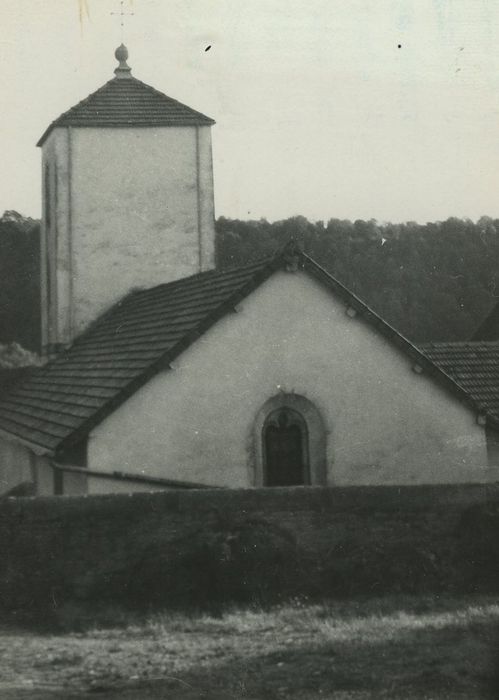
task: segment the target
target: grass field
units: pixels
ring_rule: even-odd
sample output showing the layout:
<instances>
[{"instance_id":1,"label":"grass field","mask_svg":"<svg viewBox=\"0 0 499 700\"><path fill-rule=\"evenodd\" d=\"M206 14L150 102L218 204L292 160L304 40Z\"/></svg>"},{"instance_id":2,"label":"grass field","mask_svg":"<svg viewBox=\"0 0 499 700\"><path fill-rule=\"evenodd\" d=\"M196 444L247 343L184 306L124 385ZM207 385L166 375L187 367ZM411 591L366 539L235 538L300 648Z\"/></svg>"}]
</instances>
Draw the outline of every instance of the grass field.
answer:
<instances>
[{"instance_id":1,"label":"grass field","mask_svg":"<svg viewBox=\"0 0 499 700\"><path fill-rule=\"evenodd\" d=\"M298 601L270 609L235 609L216 615L156 614L147 619L116 614L114 627L91 627L83 631L49 634L4 627L0 637L0 696L1 700L97 697L116 700L164 698L175 700L246 698L252 700L291 698L302 700L385 698L447 700L451 698L499 698L495 693L496 655L499 663L499 602L489 597L455 598L392 597L372 600L310 604ZM70 609L64 613L67 624L72 624Z\"/></svg>"}]
</instances>

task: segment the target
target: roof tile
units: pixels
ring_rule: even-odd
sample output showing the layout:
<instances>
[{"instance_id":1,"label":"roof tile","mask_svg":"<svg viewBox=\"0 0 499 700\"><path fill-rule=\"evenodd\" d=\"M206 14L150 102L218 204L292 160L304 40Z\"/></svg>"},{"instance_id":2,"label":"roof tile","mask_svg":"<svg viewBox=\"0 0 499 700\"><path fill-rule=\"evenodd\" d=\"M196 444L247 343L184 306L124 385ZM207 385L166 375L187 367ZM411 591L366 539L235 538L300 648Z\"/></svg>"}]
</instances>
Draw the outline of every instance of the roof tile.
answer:
<instances>
[{"instance_id":1,"label":"roof tile","mask_svg":"<svg viewBox=\"0 0 499 700\"><path fill-rule=\"evenodd\" d=\"M207 272L150 289L133 292L100 318L79 338L69 350L48 364L32 372L0 401L0 429L49 453L80 439L159 370L167 365L213 323L286 262L285 256L280 255L236 269ZM429 368L433 377L477 410L487 410L499 426L499 343L449 343L427 344L420 350L398 333L308 256L300 253L303 267L348 305L353 305L370 324L417 362Z\"/></svg>"},{"instance_id":2,"label":"roof tile","mask_svg":"<svg viewBox=\"0 0 499 700\"><path fill-rule=\"evenodd\" d=\"M37 145L41 146L54 128L70 126L77 127L142 127L165 126L201 126L214 124L214 120L166 95L152 87L133 77L113 78L85 99L61 115L49 125Z\"/></svg>"},{"instance_id":3,"label":"roof tile","mask_svg":"<svg viewBox=\"0 0 499 700\"><path fill-rule=\"evenodd\" d=\"M484 412L488 413L493 418L499 421L499 343L487 341L462 341L454 342L427 343L420 347L423 353L437 366L456 381Z\"/></svg>"},{"instance_id":4,"label":"roof tile","mask_svg":"<svg viewBox=\"0 0 499 700\"><path fill-rule=\"evenodd\" d=\"M101 317L88 331L78 338L71 349L43 367L32 372L26 380L14 386L11 392L0 400L0 428L51 453L58 445L110 404L131 384L141 378L155 363L180 344L185 347L186 339L217 310L270 265L269 259L237 269L219 272L211 271L146 290L134 292L122 300L109 312Z\"/></svg>"}]
</instances>

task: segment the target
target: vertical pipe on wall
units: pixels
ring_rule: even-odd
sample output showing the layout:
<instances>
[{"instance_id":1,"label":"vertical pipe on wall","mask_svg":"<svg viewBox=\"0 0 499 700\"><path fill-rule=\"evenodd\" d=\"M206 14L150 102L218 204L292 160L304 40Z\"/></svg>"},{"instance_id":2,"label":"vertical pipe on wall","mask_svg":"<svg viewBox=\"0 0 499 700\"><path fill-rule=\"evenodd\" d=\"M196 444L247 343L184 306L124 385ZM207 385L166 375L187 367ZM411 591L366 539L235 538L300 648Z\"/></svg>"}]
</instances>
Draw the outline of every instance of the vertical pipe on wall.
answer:
<instances>
[{"instance_id":1,"label":"vertical pipe on wall","mask_svg":"<svg viewBox=\"0 0 499 700\"><path fill-rule=\"evenodd\" d=\"M31 480L34 485L34 490L36 495L38 495L38 479L37 458L35 453L30 450L29 452L29 456L30 472Z\"/></svg>"},{"instance_id":2,"label":"vertical pipe on wall","mask_svg":"<svg viewBox=\"0 0 499 700\"><path fill-rule=\"evenodd\" d=\"M195 126L196 136L196 180L197 202L197 216L198 238L198 271L201 272L203 268L202 241L202 213L201 208L202 204L201 197L201 184L200 161L201 161L200 154L200 131L199 126Z\"/></svg>"},{"instance_id":3,"label":"vertical pipe on wall","mask_svg":"<svg viewBox=\"0 0 499 700\"><path fill-rule=\"evenodd\" d=\"M45 160L42 155L41 171L42 189L42 219L40 229L40 245L39 249L40 253L39 259L40 283L40 352L43 357L46 353L46 349L48 341L47 295L46 257L47 251L46 212L45 214Z\"/></svg>"},{"instance_id":4,"label":"vertical pipe on wall","mask_svg":"<svg viewBox=\"0 0 499 700\"><path fill-rule=\"evenodd\" d=\"M74 285L73 274L73 252L72 229L72 127L68 126L68 159L67 163L68 171L68 184L67 207L67 238L69 265L69 269L68 292L69 296L67 308L68 308L68 342L72 343L74 334L74 298L73 289Z\"/></svg>"},{"instance_id":5,"label":"vertical pipe on wall","mask_svg":"<svg viewBox=\"0 0 499 700\"><path fill-rule=\"evenodd\" d=\"M55 341L54 328L54 261L55 257L53 229L52 224L53 195L52 178L53 167L52 166L52 159L50 156L45 163L44 174L44 198L43 221L45 232L45 265L46 291L45 304L47 321L46 326L47 331L46 342L47 354L50 356L51 349Z\"/></svg>"},{"instance_id":6,"label":"vertical pipe on wall","mask_svg":"<svg viewBox=\"0 0 499 700\"><path fill-rule=\"evenodd\" d=\"M59 264L59 235L57 214L58 212L58 178L57 155L55 152L54 154L52 170L53 186L53 192L50 205L52 210L50 219L51 223L53 247L52 264L52 279L53 291L51 292L52 302L52 315L53 319L52 326L52 330L53 342L56 348L60 340L59 305L59 282L58 278Z\"/></svg>"}]
</instances>

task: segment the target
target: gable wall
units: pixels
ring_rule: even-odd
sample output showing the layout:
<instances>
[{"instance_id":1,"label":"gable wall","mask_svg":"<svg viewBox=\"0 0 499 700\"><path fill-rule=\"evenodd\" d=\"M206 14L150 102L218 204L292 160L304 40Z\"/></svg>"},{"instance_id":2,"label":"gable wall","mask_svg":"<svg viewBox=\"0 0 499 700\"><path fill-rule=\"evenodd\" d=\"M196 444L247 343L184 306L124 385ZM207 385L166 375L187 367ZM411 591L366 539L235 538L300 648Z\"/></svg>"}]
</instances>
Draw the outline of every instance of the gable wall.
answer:
<instances>
[{"instance_id":1,"label":"gable wall","mask_svg":"<svg viewBox=\"0 0 499 700\"><path fill-rule=\"evenodd\" d=\"M497 479L499 470L488 468L484 429L476 424L474 413L424 375L413 373L410 360L360 318L348 318L343 304L303 272L294 273L278 272L244 301L240 310L225 317L176 360L173 369L160 373L91 433L88 451L90 469L133 471L214 485L251 486L255 483L256 458L253 425L262 404L281 391L302 395L314 404L321 414L327 429L327 480L330 485L482 482ZM101 490L98 480L89 479L89 491Z\"/></svg>"},{"instance_id":2,"label":"gable wall","mask_svg":"<svg viewBox=\"0 0 499 700\"><path fill-rule=\"evenodd\" d=\"M25 447L13 441L0 438L0 495L25 482L34 481L34 474L29 450Z\"/></svg>"},{"instance_id":3,"label":"gable wall","mask_svg":"<svg viewBox=\"0 0 499 700\"><path fill-rule=\"evenodd\" d=\"M27 447L13 440L0 438L0 495L5 493L22 484L28 482L35 483L36 495L52 495L54 491L54 483L53 472L48 457L36 455ZM73 488L75 484L71 484L71 493L82 493Z\"/></svg>"}]
</instances>

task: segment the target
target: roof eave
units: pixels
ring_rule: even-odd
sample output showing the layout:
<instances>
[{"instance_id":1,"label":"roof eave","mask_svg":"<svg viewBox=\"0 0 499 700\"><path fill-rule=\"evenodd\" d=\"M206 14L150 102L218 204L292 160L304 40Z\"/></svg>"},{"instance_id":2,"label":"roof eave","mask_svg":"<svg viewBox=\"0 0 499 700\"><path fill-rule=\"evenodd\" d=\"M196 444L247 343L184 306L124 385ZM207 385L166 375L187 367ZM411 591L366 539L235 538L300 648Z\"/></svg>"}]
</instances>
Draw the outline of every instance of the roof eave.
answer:
<instances>
[{"instance_id":1,"label":"roof eave","mask_svg":"<svg viewBox=\"0 0 499 700\"><path fill-rule=\"evenodd\" d=\"M447 373L437 365L409 340L384 320L357 296L351 292L306 254L302 253L305 263L305 269L309 269L315 277L321 278L324 283L329 286L357 311L361 317L366 317L378 331L401 349L415 362L419 363L429 376L436 380L440 385L466 404L468 408L478 413L483 413L483 408ZM486 418L499 428L499 421L488 413Z\"/></svg>"},{"instance_id":2,"label":"roof eave","mask_svg":"<svg viewBox=\"0 0 499 700\"><path fill-rule=\"evenodd\" d=\"M22 445L38 456L55 456L55 449L50 449L38 444L25 439L15 434L0 428L0 437L10 442L14 442Z\"/></svg>"},{"instance_id":3,"label":"roof eave","mask_svg":"<svg viewBox=\"0 0 499 700\"><path fill-rule=\"evenodd\" d=\"M124 124L120 122L101 122L87 123L77 121L64 123L53 122L45 131L42 136L36 144L37 147L42 147L45 142L51 133L56 128L112 128L117 129L124 128L164 128L187 127L201 127L206 126L211 127L217 123L213 120L207 117L204 121L200 119L199 121L187 120L180 120L177 122L169 124L151 121L146 122L132 122Z\"/></svg>"},{"instance_id":4,"label":"roof eave","mask_svg":"<svg viewBox=\"0 0 499 700\"><path fill-rule=\"evenodd\" d=\"M89 469L90 468L57 463L56 461L51 461L51 466L57 471L79 474L89 477L94 477L109 480L129 481L134 482L144 483L178 489L221 489L226 487L215 485L171 479L143 474L113 470L112 471Z\"/></svg>"},{"instance_id":5,"label":"roof eave","mask_svg":"<svg viewBox=\"0 0 499 700\"><path fill-rule=\"evenodd\" d=\"M45 142L49 136L50 134L56 126L59 126L55 123L51 123L44 132L41 137L36 144L36 147L42 147L42 146Z\"/></svg>"},{"instance_id":6,"label":"roof eave","mask_svg":"<svg viewBox=\"0 0 499 700\"><path fill-rule=\"evenodd\" d=\"M223 302L208 316L182 338L174 347L167 351L143 372L136 377L78 428L60 441L56 449L56 454L60 454L65 450L86 437L96 427L138 390L161 371L169 369L171 363L222 318L234 310L237 305L285 263L283 256L279 255L272 260L255 274L253 278Z\"/></svg>"}]
</instances>

